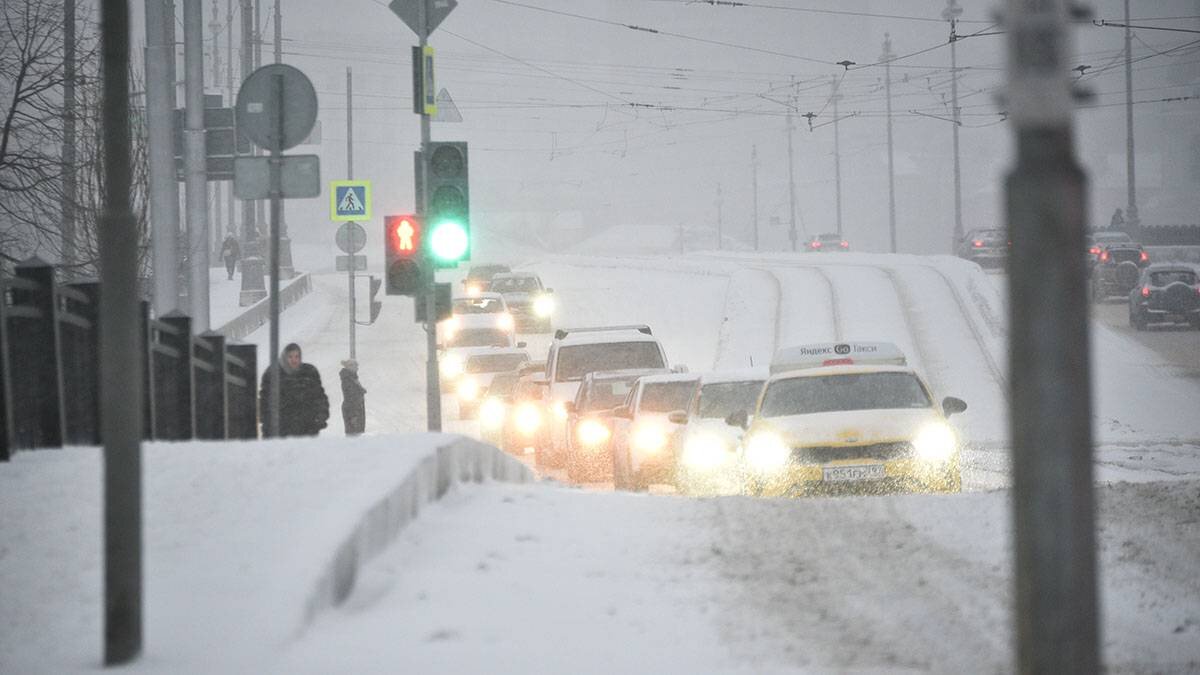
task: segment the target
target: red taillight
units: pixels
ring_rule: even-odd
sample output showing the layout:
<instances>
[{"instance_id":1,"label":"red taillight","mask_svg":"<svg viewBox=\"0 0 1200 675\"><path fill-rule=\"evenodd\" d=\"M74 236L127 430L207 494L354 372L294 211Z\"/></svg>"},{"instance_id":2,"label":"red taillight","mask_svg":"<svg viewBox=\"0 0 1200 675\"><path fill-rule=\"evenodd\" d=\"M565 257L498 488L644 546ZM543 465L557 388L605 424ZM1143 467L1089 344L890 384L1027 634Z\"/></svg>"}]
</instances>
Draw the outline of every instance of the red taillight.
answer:
<instances>
[{"instance_id":1,"label":"red taillight","mask_svg":"<svg viewBox=\"0 0 1200 675\"><path fill-rule=\"evenodd\" d=\"M840 247L843 248L848 248L849 246L848 242L847 241L844 241L840 242Z\"/></svg>"},{"instance_id":2,"label":"red taillight","mask_svg":"<svg viewBox=\"0 0 1200 675\"><path fill-rule=\"evenodd\" d=\"M814 249L822 248L820 247L822 246L821 242L815 241L810 243L810 247Z\"/></svg>"},{"instance_id":3,"label":"red taillight","mask_svg":"<svg viewBox=\"0 0 1200 675\"><path fill-rule=\"evenodd\" d=\"M983 247L984 243L982 240L974 240L973 243L973 247L978 248L979 248Z\"/></svg>"},{"instance_id":4,"label":"red taillight","mask_svg":"<svg viewBox=\"0 0 1200 675\"><path fill-rule=\"evenodd\" d=\"M1098 255L1101 253L1101 249L1098 247L1094 246L1089 249L1089 254L1094 255Z\"/></svg>"},{"instance_id":5,"label":"red taillight","mask_svg":"<svg viewBox=\"0 0 1200 675\"><path fill-rule=\"evenodd\" d=\"M1105 251L1101 252L1099 260L1103 261L1108 261L1109 257L1109 253L1106 249Z\"/></svg>"},{"instance_id":6,"label":"red taillight","mask_svg":"<svg viewBox=\"0 0 1200 675\"><path fill-rule=\"evenodd\" d=\"M1141 292L1142 297L1146 297L1147 298L1149 297L1151 292L1149 286L1146 286L1142 287Z\"/></svg>"},{"instance_id":7,"label":"red taillight","mask_svg":"<svg viewBox=\"0 0 1200 675\"><path fill-rule=\"evenodd\" d=\"M1140 254L1140 261L1142 262L1146 262L1149 260L1148 253L1144 251L1143 250Z\"/></svg>"}]
</instances>

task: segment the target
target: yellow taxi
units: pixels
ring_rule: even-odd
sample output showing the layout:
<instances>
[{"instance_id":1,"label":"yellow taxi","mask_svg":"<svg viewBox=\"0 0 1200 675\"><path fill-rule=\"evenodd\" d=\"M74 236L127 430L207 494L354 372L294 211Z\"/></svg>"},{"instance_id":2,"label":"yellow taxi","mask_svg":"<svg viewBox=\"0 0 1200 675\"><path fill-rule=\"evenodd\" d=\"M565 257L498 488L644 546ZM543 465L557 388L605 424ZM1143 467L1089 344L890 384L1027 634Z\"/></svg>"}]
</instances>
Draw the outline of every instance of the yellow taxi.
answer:
<instances>
[{"instance_id":1,"label":"yellow taxi","mask_svg":"<svg viewBox=\"0 0 1200 675\"><path fill-rule=\"evenodd\" d=\"M967 410L964 400L947 396L938 405L927 383L907 364L903 352L888 342L819 343L785 348L773 359L770 376L760 395L752 418L745 413L733 413L726 422L746 429L742 447L746 494L774 496L796 496L810 494L869 494L902 491L933 492L960 492L960 446L957 432L947 421L951 415Z\"/></svg>"}]
</instances>

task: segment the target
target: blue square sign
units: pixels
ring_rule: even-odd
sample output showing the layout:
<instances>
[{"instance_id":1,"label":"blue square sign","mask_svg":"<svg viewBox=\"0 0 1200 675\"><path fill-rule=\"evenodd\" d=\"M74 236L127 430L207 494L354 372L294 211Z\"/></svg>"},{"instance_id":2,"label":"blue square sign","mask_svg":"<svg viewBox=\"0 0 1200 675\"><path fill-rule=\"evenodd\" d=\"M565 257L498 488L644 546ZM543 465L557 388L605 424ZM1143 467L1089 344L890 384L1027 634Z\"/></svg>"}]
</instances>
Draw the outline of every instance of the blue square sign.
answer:
<instances>
[{"instance_id":1,"label":"blue square sign","mask_svg":"<svg viewBox=\"0 0 1200 675\"><path fill-rule=\"evenodd\" d=\"M371 219L371 196L370 181L359 181L331 181L331 191L330 218L334 221L362 221Z\"/></svg>"}]
</instances>

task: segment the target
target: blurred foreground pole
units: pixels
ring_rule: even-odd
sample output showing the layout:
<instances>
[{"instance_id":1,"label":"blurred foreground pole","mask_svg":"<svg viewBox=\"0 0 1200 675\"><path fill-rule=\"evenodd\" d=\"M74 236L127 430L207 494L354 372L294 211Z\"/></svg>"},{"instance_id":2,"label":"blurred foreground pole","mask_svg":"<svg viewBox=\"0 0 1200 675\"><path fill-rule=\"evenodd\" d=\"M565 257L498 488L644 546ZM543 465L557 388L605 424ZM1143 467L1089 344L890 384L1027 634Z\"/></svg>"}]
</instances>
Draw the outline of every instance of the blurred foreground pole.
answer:
<instances>
[{"instance_id":1,"label":"blurred foreground pole","mask_svg":"<svg viewBox=\"0 0 1200 675\"><path fill-rule=\"evenodd\" d=\"M138 357L140 320L136 279L138 236L130 207L131 169L129 98L129 20L126 0L102 0L101 13L104 145L104 213L99 236L101 292L100 322L101 430L104 446L104 565L105 595L104 636L106 665L123 664L136 658L142 647L141 503L141 363Z\"/></svg>"},{"instance_id":2,"label":"blurred foreground pole","mask_svg":"<svg viewBox=\"0 0 1200 675\"><path fill-rule=\"evenodd\" d=\"M424 291L423 297L414 297L415 302L425 302L427 359L426 364L427 396L427 431L440 432L442 428L440 377L437 355L436 266L433 256L427 256ZM429 28L429 2L418 2L419 8L418 37L422 55L428 42ZM423 158L429 158L431 140L430 117L425 111L420 114L421 150ZM423 219L429 213L430 197L427 187L428 182L424 172L427 162L422 160L421 193L420 202L416 205Z\"/></svg>"},{"instance_id":3,"label":"blurred foreground pole","mask_svg":"<svg viewBox=\"0 0 1200 675\"><path fill-rule=\"evenodd\" d=\"M1008 71L1007 104L1016 133L1017 165L1007 179L1007 221L1013 246L1009 274L1011 325L1010 362L1017 615L1018 671L1025 673L1099 673L1087 298L1084 247L1084 174L1073 158L1066 0L1007 0Z\"/></svg>"}]
</instances>

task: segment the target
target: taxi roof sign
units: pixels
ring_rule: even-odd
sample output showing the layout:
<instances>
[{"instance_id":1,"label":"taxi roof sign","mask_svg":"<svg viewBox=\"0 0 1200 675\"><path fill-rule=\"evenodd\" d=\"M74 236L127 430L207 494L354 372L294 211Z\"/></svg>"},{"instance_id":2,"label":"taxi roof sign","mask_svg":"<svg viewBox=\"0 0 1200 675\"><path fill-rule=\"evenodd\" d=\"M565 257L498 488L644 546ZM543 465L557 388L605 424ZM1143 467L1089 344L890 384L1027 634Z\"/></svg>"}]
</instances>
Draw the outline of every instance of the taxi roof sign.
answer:
<instances>
[{"instance_id":1,"label":"taxi roof sign","mask_svg":"<svg viewBox=\"0 0 1200 675\"><path fill-rule=\"evenodd\" d=\"M784 347L775 353L770 366L770 373L775 374L788 371L835 365L880 365L907 366L905 354L896 345L886 342L842 342L840 343L822 343Z\"/></svg>"}]
</instances>

